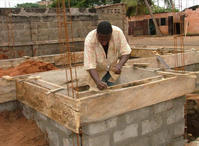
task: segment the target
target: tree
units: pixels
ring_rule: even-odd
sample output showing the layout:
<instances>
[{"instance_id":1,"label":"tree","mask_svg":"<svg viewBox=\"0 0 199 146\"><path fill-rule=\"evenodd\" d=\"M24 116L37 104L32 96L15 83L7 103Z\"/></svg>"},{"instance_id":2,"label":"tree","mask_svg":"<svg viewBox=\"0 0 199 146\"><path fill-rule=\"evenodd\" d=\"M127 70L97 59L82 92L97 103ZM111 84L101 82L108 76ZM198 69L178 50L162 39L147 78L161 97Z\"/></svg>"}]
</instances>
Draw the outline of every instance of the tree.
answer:
<instances>
[{"instance_id":1,"label":"tree","mask_svg":"<svg viewBox=\"0 0 199 146\"><path fill-rule=\"evenodd\" d=\"M162 34L156 20L151 9L150 4L149 6L148 0L144 0L145 3L147 7L152 18L153 22L155 26L157 36L158 35L162 35Z\"/></svg>"},{"instance_id":2,"label":"tree","mask_svg":"<svg viewBox=\"0 0 199 146\"><path fill-rule=\"evenodd\" d=\"M17 4L16 8L43 8L46 6L42 6L36 3L24 3L22 4Z\"/></svg>"},{"instance_id":3,"label":"tree","mask_svg":"<svg viewBox=\"0 0 199 146\"><path fill-rule=\"evenodd\" d=\"M150 14L152 19L155 26L156 32L157 35L161 35L161 32L157 24L157 22L154 16L152 11L151 6L154 5L153 0L123 0L121 1L127 4L127 16L129 16L129 17L133 15L144 15L148 13Z\"/></svg>"}]
</instances>

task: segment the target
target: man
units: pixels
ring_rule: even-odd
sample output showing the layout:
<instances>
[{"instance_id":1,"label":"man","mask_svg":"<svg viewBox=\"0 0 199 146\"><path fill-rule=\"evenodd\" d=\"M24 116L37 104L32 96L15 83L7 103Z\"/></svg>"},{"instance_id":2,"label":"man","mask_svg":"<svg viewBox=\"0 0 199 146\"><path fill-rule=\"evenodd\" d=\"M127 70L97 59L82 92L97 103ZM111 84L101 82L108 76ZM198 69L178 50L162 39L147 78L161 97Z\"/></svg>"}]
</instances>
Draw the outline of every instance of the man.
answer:
<instances>
[{"instance_id":1,"label":"man","mask_svg":"<svg viewBox=\"0 0 199 146\"><path fill-rule=\"evenodd\" d=\"M125 64L129 57L131 52L131 49L127 42L127 41L121 29L118 27L111 25L108 21L104 21L100 23L99 23L96 29L90 32L87 36L85 40L84 47L84 65L85 69L89 72L90 76L93 79L89 79L89 84L91 89L96 89L96 87L101 90L106 89L108 85L109 86L115 85L114 84L114 82L118 79L120 72L121 74L122 66Z\"/></svg>"}]
</instances>

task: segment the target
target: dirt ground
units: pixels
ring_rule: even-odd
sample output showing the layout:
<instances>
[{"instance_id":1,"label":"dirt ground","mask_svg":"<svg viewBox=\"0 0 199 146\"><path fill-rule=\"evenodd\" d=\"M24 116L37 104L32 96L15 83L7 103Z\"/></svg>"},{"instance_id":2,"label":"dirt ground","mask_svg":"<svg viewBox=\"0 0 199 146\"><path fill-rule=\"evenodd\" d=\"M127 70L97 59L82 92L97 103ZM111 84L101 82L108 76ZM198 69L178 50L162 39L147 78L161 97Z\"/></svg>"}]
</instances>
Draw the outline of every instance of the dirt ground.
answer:
<instances>
[{"instance_id":1,"label":"dirt ground","mask_svg":"<svg viewBox=\"0 0 199 146\"><path fill-rule=\"evenodd\" d=\"M39 61L29 60L26 61L19 65L14 68L5 69L1 69L0 67L0 77L7 75L12 76L22 75L27 74L38 72L40 72L52 70L56 70L57 68L52 64Z\"/></svg>"},{"instance_id":2,"label":"dirt ground","mask_svg":"<svg viewBox=\"0 0 199 146\"><path fill-rule=\"evenodd\" d=\"M7 111L0 113L0 146L48 146L48 143L46 139L45 140L45 135L44 135L33 121L29 120L26 119L21 112L22 111L16 110L18 111L10 112Z\"/></svg>"}]
</instances>

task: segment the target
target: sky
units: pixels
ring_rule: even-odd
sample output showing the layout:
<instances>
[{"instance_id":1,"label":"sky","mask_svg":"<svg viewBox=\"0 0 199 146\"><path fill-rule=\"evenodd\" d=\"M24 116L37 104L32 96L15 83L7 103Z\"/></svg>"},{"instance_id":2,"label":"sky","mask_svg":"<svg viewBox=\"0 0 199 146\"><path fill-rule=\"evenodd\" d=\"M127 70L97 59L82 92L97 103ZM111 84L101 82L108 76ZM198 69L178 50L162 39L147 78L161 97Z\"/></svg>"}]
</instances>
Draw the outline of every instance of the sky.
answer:
<instances>
[{"instance_id":1,"label":"sky","mask_svg":"<svg viewBox=\"0 0 199 146\"><path fill-rule=\"evenodd\" d=\"M0 8L9 7L14 7L18 4L24 3L29 2L27 3L32 3L40 1L41 0L0 0ZM182 10L186 8L186 7L190 7L194 5L199 5L199 0L182 0L180 1L182 1ZM176 7L179 8L179 4L178 2L181 0L179 0L175 0ZM159 0L160 1L159 4L162 5L163 5L163 2L160 2L164 0ZM157 0L155 0L157 1L159 1Z\"/></svg>"}]
</instances>

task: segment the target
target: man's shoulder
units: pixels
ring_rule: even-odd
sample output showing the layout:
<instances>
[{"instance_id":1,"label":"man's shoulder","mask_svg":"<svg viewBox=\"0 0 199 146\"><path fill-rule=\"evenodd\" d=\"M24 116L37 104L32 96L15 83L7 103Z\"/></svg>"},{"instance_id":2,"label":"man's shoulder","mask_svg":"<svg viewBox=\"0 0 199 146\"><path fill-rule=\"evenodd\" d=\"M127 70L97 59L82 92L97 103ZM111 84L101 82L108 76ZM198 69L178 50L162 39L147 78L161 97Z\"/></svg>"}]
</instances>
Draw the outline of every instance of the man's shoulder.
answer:
<instances>
[{"instance_id":1,"label":"man's shoulder","mask_svg":"<svg viewBox=\"0 0 199 146\"><path fill-rule=\"evenodd\" d=\"M117 26L112 25L113 33L114 31L118 32L122 32L121 28L120 28Z\"/></svg>"},{"instance_id":2,"label":"man's shoulder","mask_svg":"<svg viewBox=\"0 0 199 146\"><path fill-rule=\"evenodd\" d=\"M91 31L87 34L86 38L93 38L94 35L96 35L96 29L95 29Z\"/></svg>"}]
</instances>

